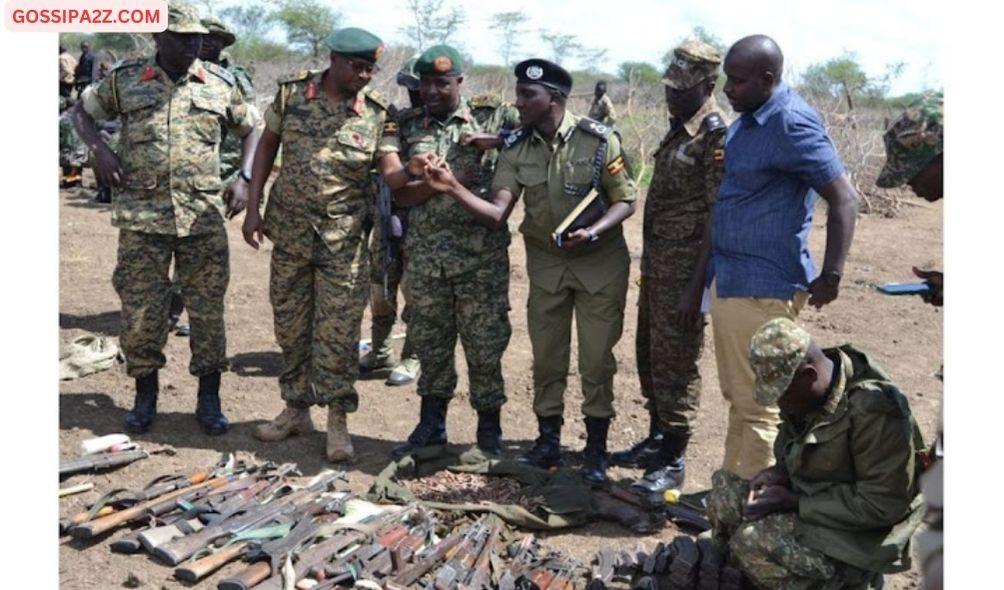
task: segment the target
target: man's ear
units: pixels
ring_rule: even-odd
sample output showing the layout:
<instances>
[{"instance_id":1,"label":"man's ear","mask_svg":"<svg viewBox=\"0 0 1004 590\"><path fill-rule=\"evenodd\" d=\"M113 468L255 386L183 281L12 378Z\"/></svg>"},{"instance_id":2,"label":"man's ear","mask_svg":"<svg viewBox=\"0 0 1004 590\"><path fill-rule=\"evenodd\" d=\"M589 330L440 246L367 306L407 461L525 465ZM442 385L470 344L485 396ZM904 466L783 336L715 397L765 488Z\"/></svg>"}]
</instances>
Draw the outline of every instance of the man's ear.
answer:
<instances>
[{"instance_id":1,"label":"man's ear","mask_svg":"<svg viewBox=\"0 0 1004 590\"><path fill-rule=\"evenodd\" d=\"M809 363L805 363L798 369L792 383L797 385L800 391L809 391L815 383L818 377L818 372L814 365Z\"/></svg>"},{"instance_id":2,"label":"man's ear","mask_svg":"<svg viewBox=\"0 0 1004 590\"><path fill-rule=\"evenodd\" d=\"M762 76L765 83L769 88L773 88L777 80L777 76L774 72L769 70L765 70Z\"/></svg>"}]
</instances>

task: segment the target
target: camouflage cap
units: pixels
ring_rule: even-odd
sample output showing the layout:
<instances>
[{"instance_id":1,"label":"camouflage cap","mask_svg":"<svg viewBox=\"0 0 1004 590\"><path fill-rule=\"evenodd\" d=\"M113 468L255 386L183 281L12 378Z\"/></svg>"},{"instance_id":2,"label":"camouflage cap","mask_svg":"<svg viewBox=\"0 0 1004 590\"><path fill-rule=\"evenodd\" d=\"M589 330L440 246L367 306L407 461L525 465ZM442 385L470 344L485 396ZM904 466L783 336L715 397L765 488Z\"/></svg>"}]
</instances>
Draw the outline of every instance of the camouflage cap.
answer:
<instances>
[{"instance_id":1,"label":"camouflage cap","mask_svg":"<svg viewBox=\"0 0 1004 590\"><path fill-rule=\"evenodd\" d=\"M186 3L171 1L168 7L168 24L166 30L171 32L185 34L208 34L209 30L204 27L201 22L198 10L192 5Z\"/></svg>"},{"instance_id":2,"label":"camouflage cap","mask_svg":"<svg viewBox=\"0 0 1004 590\"><path fill-rule=\"evenodd\" d=\"M423 52L419 57L414 67L415 73L419 75L442 76L457 76L463 74L464 62L460 53L453 47L444 44L431 47Z\"/></svg>"},{"instance_id":3,"label":"camouflage cap","mask_svg":"<svg viewBox=\"0 0 1004 590\"><path fill-rule=\"evenodd\" d=\"M673 58L662 80L663 84L678 90L689 89L708 77L715 76L722 59L720 52L712 46L697 40L691 39L684 42L673 50Z\"/></svg>"},{"instance_id":4,"label":"camouflage cap","mask_svg":"<svg viewBox=\"0 0 1004 590\"><path fill-rule=\"evenodd\" d=\"M789 386L796 371L808 351L811 339L808 333L787 318L776 318L762 325L752 337L750 342L749 361L755 375L753 395L756 402L764 406L774 405Z\"/></svg>"},{"instance_id":5,"label":"camouflage cap","mask_svg":"<svg viewBox=\"0 0 1004 590\"><path fill-rule=\"evenodd\" d=\"M233 32L230 31L222 21L214 17L205 17L201 19L202 25L208 30L210 35L217 36L224 40L225 46L233 45L236 41L236 37Z\"/></svg>"},{"instance_id":6,"label":"camouflage cap","mask_svg":"<svg viewBox=\"0 0 1004 590\"><path fill-rule=\"evenodd\" d=\"M907 109L889 128L884 135L886 151L886 162L876 181L876 185L883 188L890 188L903 185L913 178L936 156L943 152L943 94L939 92L926 95Z\"/></svg>"},{"instance_id":7,"label":"camouflage cap","mask_svg":"<svg viewBox=\"0 0 1004 590\"><path fill-rule=\"evenodd\" d=\"M360 28L349 27L333 31L327 38L325 42L330 51L338 54L362 59L375 63L383 52L384 45L381 39L372 33Z\"/></svg>"}]
</instances>

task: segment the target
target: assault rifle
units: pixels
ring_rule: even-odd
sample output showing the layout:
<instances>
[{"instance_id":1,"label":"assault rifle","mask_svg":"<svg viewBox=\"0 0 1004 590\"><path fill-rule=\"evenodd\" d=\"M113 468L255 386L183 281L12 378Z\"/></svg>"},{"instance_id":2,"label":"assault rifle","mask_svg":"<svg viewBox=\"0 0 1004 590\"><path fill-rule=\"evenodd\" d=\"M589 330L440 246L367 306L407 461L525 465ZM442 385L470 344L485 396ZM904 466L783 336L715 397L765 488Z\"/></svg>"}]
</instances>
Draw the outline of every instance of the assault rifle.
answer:
<instances>
[{"instance_id":1,"label":"assault rifle","mask_svg":"<svg viewBox=\"0 0 1004 590\"><path fill-rule=\"evenodd\" d=\"M59 476L62 477L78 473L105 470L126 465L136 461L149 457L148 453L141 449L113 452L106 452L60 460L59 471Z\"/></svg>"},{"instance_id":2,"label":"assault rifle","mask_svg":"<svg viewBox=\"0 0 1004 590\"><path fill-rule=\"evenodd\" d=\"M383 263L382 274L383 292L384 298L389 298L389 272L398 257L398 249L395 239L400 239L400 235L395 236L395 230L393 220L393 200L391 190L382 175L374 174L374 181L377 187L376 204L379 217L379 223Z\"/></svg>"}]
</instances>

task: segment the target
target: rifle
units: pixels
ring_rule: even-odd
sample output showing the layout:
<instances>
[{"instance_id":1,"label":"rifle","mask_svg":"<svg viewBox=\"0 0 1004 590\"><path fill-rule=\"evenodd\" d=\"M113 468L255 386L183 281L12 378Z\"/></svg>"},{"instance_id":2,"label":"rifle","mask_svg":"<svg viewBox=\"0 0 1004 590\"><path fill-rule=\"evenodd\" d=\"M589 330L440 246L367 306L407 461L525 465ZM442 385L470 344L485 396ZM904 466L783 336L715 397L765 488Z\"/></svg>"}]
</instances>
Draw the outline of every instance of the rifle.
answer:
<instances>
[{"instance_id":1,"label":"rifle","mask_svg":"<svg viewBox=\"0 0 1004 590\"><path fill-rule=\"evenodd\" d=\"M418 562L413 564L395 576L391 582L399 586L408 587L424 575L446 556L449 552L465 538L464 531L456 531L437 544Z\"/></svg>"},{"instance_id":2,"label":"rifle","mask_svg":"<svg viewBox=\"0 0 1004 590\"><path fill-rule=\"evenodd\" d=\"M556 576L554 572L544 567L541 567L531 571L525 576L531 585L530 587L536 590L546 590L550 589L552 583L555 579Z\"/></svg>"},{"instance_id":3,"label":"rifle","mask_svg":"<svg viewBox=\"0 0 1004 590\"><path fill-rule=\"evenodd\" d=\"M490 557L498 541L499 536L501 532L501 527L497 522L492 528L485 543L484 544L474 563L470 576L463 582L458 585L458 590L491 590L492 586L490 572Z\"/></svg>"},{"instance_id":4,"label":"rifle","mask_svg":"<svg viewBox=\"0 0 1004 590\"><path fill-rule=\"evenodd\" d=\"M383 176L378 174L373 174L374 179L377 189L376 204L379 217L381 244L381 248L383 252L383 266L382 271L383 295L385 299L389 298L389 271L398 257L397 246L395 242L393 220L392 193Z\"/></svg>"},{"instance_id":5,"label":"rifle","mask_svg":"<svg viewBox=\"0 0 1004 590\"><path fill-rule=\"evenodd\" d=\"M333 472L314 484L305 488L293 491L263 504L255 503L249 507L243 508L196 533L170 541L159 546L152 552L155 556L171 565L175 566L201 549L221 538L235 535L280 516L293 512L297 506L309 502L322 493L336 480L344 477L344 472Z\"/></svg>"},{"instance_id":6,"label":"rifle","mask_svg":"<svg viewBox=\"0 0 1004 590\"><path fill-rule=\"evenodd\" d=\"M515 590L517 581L522 577L526 569L530 567L535 558L536 547L535 546L535 538L533 534L528 534L520 541L514 553L510 548L509 552L512 556L512 559L501 575L499 581L499 590Z\"/></svg>"},{"instance_id":7,"label":"rifle","mask_svg":"<svg viewBox=\"0 0 1004 590\"><path fill-rule=\"evenodd\" d=\"M150 456L145 450L137 449L115 452L107 452L67 459L60 459L59 472L60 477L83 472L98 471L123 466Z\"/></svg>"},{"instance_id":8,"label":"rifle","mask_svg":"<svg viewBox=\"0 0 1004 590\"><path fill-rule=\"evenodd\" d=\"M590 580L586 587L586 590L605 590L607 585L611 583L614 577L618 556L615 550L611 549L601 549L595 557L596 565L592 570Z\"/></svg>"},{"instance_id":9,"label":"rifle","mask_svg":"<svg viewBox=\"0 0 1004 590\"><path fill-rule=\"evenodd\" d=\"M477 548L486 540L488 530L484 527L483 518L468 527L463 540L452 551L452 555L448 554L446 562L436 573L433 579L433 586L435 590L453 590L458 582L467 578L479 552Z\"/></svg>"}]
</instances>

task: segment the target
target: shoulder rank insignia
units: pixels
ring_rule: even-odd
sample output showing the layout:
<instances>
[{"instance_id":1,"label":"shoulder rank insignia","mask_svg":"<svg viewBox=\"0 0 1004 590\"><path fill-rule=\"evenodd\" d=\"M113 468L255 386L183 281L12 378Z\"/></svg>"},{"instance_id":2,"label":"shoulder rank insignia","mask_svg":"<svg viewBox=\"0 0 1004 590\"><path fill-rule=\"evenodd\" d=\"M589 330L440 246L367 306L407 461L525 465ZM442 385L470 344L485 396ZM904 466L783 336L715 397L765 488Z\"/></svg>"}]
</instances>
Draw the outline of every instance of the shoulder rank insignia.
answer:
<instances>
[{"instance_id":1,"label":"shoulder rank insignia","mask_svg":"<svg viewBox=\"0 0 1004 590\"><path fill-rule=\"evenodd\" d=\"M215 75L231 86L237 86L237 80L233 73L222 67L211 62L203 62L205 70Z\"/></svg>"},{"instance_id":2,"label":"shoulder rank insignia","mask_svg":"<svg viewBox=\"0 0 1004 590\"><path fill-rule=\"evenodd\" d=\"M722 162L724 159L724 149L718 148L720 149L715 149L713 153L713 157L714 161L718 162Z\"/></svg>"},{"instance_id":3,"label":"shoulder rank insignia","mask_svg":"<svg viewBox=\"0 0 1004 590\"><path fill-rule=\"evenodd\" d=\"M612 128L599 122L589 118L583 117L579 122L578 127L591 134L604 139L608 138L612 132Z\"/></svg>"},{"instance_id":4,"label":"shoulder rank insignia","mask_svg":"<svg viewBox=\"0 0 1004 590\"><path fill-rule=\"evenodd\" d=\"M723 118L718 113L712 112L705 117L702 122L702 127L707 131L715 131L726 128L727 126Z\"/></svg>"},{"instance_id":5,"label":"shoulder rank insignia","mask_svg":"<svg viewBox=\"0 0 1004 590\"><path fill-rule=\"evenodd\" d=\"M503 102L500 97L490 94L485 94L471 97L469 101L471 108L497 108L503 105Z\"/></svg>"},{"instance_id":6,"label":"shoulder rank insignia","mask_svg":"<svg viewBox=\"0 0 1004 590\"><path fill-rule=\"evenodd\" d=\"M365 96L371 100L379 106L384 110L388 109L391 103L380 93L374 89L365 89L364 92Z\"/></svg>"},{"instance_id":7,"label":"shoulder rank insignia","mask_svg":"<svg viewBox=\"0 0 1004 590\"><path fill-rule=\"evenodd\" d=\"M529 135L522 126L517 129L503 133L503 144L502 149L506 149L510 148Z\"/></svg>"},{"instance_id":8,"label":"shoulder rank insignia","mask_svg":"<svg viewBox=\"0 0 1004 590\"><path fill-rule=\"evenodd\" d=\"M389 136L396 135L399 130L398 124L394 120L389 119L384 122L382 135Z\"/></svg>"},{"instance_id":9,"label":"shoulder rank insignia","mask_svg":"<svg viewBox=\"0 0 1004 590\"><path fill-rule=\"evenodd\" d=\"M625 160L622 155L619 155L606 165L607 170L610 175L615 175L619 174L625 170L626 166Z\"/></svg>"},{"instance_id":10,"label":"shoulder rank insignia","mask_svg":"<svg viewBox=\"0 0 1004 590\"><path fill-rule=\"evenodd\" d=\"M312 76L313 72L309 70L301 70L296 73L288 77L281 78L277 81L279 85L286 84L302 81Z\"/></svg>"}]
</instances>

